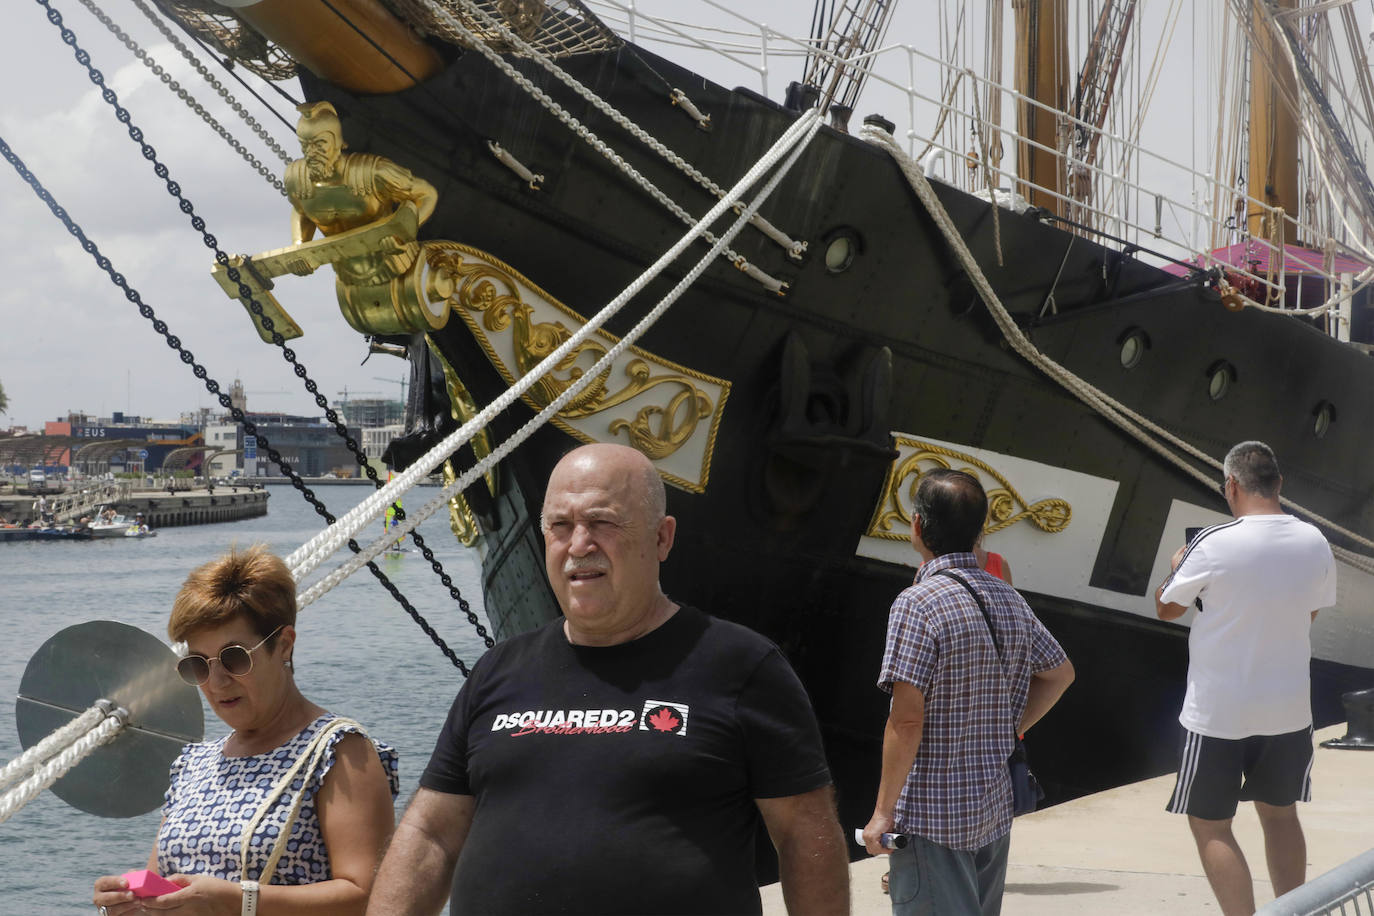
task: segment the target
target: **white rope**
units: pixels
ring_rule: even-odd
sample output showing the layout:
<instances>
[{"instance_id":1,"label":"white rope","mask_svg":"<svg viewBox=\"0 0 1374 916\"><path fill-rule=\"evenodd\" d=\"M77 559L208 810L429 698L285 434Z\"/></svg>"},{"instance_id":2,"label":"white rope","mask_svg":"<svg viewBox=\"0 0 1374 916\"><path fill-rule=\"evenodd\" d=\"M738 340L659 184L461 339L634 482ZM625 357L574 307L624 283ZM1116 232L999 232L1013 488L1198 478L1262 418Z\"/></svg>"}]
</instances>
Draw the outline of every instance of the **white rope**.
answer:
<instances>
[{"instance_id":1,"label":"white rope","mask_svg":"<svg viewBox=\"0 0 1374 916\"><path fill-rule=\"evenodd\" d=\"M822 123L818 109L813 109L808 115L815 113L805 138L792 152L786 163L769 181L749 207L684 278L621 340L610 349L582 378L479 463L461 476L412 516L408 514L398 536L404 536L444 506L453 495L460 492L513 450L554 415L587 384L609 368L617 357L651 326L712 262L720 249L747 224L750 213L758 208L795 163ZM315 601L394 543L399 533L392 531L376 540L298 597L298 606L303 607Z\"/></svg>"},{"instance_id":2,"label":"white rope","mask_svg":"<svg viewBox=\"0 0 1374 916\"><path fill-rule=\"evenodd\" d=\"M1334 293L1324 304L1308 308L1289 308L1262 304L1237 291L1237 295L1244 300L1247 306L1261 311L1293 317L1315 317L1337 308L1350 300L1367 286L1374 277L1374 265L1362 271L1354 277L1350 291ZM1216 264L1223 267L1233 266L1217 260Z\"/></svg>"},{"instance_id":3,"label":"white rope","mask_svg":"<svg viewBox=\"0 0 1374 916\"><path fill-rule=\"evenodd\" d=\"M814 109L797 119L770 149L711 211L650 267L588 322L483 410L430 450L427 454L324 531L293 552L285 561L298 582L318 567L350 539L472 437L578 347L673 261L750 187L791 150L793 154L784 170L777 172L764 191L770 192L820 127L820 112ZM716 257L747 219L743 214L723 238L712 245L711 258ZM573 385L539 415L558 409L582 387ZM408 533L420 517L408 515L401 534ZM692 281L703 271L708 261L702 261L689 277ZM761 203L765 193L745 211L750 216ZM596 370L582 375L586 385L596 376ZM393 531L382 540L389 543L398 536ZM674 299L684 285L674 289ZM627 345L630 336L620 342Z\"/></svg>"},{"instance_id":4,"label":"white rope","mask_svg":"<svg viewBox=\"0 0 1374 916\"><path fill-rule=\"evenodd\" d=\"M125 717L121 709L107 716L97 725L60 752L26 779L0 797L0 823L4 822L25 805L101 746L116 737L125 725Z\"/></svg>"},{"instance_id":5,"label":"white rope","mask_svg":"<svg viewBox=\"0 0 1374 916\"><path fill-rule=\"evenodd\" d=\"M494 31L513 47L518 55L532 60L586 101L660 156L719 198L725 193L721 187L660 141L570 75L545 54L509 28L504 19L492 16L470 0L460 0L466 12L488 30ZM484 39L470 30L455 16L434 0L425 0L432 13L463 37L468 43L590 145L609 160L655 199L690 226L696 221L689 213L617 154L596 135L490 47ZM794 257L800 257L804 249L801 243L791 242L788 251ZM742 261L742 256L727 247L724 251L727 259L733 262ZM714 243L714 236L703 234L708 243Z\"/></svg>"},{"instance_id":6,"label":"white rope","mask_svg":"<svg viewBox=\"0 0 1374 916\"><path fill-rule=\"evenodd\" d=\"M866 125L860 134L864 139L887 150L897 163L921 202L925 206L959 259L1007 341L1017 353L1107 419L1168 462L1209 488L1215 485L1216 480L1169 450L1164 443L1169 444L1216 470L1222 470L1222 462L1176 436L1102 392L1044 354L1029 340L1003 305L916 162L906 155L890 134ZM1280 498L1283 505L1365 547L1374 548L1374 541L1347 529L1285 498ZM1374 558L1332 545L1333 553L1359 569L1374 574Z\"/></svg>"},{"instance_id":7,"label":"white rope","mask_svg":"<svg viewBox=\"0 0 1374 916\"><path fill-rule=\"evenodd\" d=\"M69 745L100 722L113 707L92 706L72 721L56 730L31 747L0 770L0 788L7 786L19 779L30 775L35 768Z\"/></svg>"}]
</instances>

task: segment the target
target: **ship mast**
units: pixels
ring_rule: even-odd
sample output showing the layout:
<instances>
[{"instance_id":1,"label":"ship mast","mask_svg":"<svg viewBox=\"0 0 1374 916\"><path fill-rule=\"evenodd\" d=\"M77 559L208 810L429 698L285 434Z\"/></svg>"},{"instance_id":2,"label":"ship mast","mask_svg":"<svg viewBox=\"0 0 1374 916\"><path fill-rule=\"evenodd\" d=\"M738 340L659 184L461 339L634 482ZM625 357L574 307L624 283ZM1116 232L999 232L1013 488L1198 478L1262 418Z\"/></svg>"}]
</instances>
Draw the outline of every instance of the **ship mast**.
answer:
<instances>
[{"instance_id":1,"label":"ship mast","mask_svg":"<svg viewBox=\"0 0 1374 916\"><path fill-rule=\"evenodd\" d=\"M1018 143L1018 173L1023 185L1023 195L1034 206L1039 206L1061 215L1065 213L1062 157L1067 141L1061 118L1055 113L1066 111L1070 81L1067 44L1068 0L1013 0L1016 35L1016 89L1020 94L1036 101L1050 110L1022 101L1017 105Z\"/></svg>"},{"instance_id":2,"label":"ship mast","mask_svg":"<svg viewBox=\"0 0 1374 916\"><path fill-rule=\"evenodd\" d=\"M1264 203L1268 209L1251 208L1247 220L1249 233L1255 237L1298 244L1298 238L1284 238L1283 221L1296 226L1299 208L1298 173L1298 128L1294 106L1285 100L1297 100L1297 88L1292 70L1284 64L1287 59L1279 37L1270 29L1261 0L1256 0L1251 11L1253 40L1250 70L1249 152L1247 178L1249 197ZM1278 12L1296 9L1298 0L1271 0Z\"/></svg>"},{"instance_id":3,"label":"ship mast","mask_svg":"<svg viewBox=\"0 0 1374 916\"><path fill-rule=\"evenodd\" d=\"M1073 110L1074 117L1090 127L1075 124L1072 129L1072 141L1067 150L1067 167L1068 185L1073 202L1069 216L1077 222L1092 223L1091 203L1095 181L1094 170L1103 129L1114 97L1118 78L1136 9L1136 0L1104 0L1078 81Z\"/></svg>"}]
</instances>

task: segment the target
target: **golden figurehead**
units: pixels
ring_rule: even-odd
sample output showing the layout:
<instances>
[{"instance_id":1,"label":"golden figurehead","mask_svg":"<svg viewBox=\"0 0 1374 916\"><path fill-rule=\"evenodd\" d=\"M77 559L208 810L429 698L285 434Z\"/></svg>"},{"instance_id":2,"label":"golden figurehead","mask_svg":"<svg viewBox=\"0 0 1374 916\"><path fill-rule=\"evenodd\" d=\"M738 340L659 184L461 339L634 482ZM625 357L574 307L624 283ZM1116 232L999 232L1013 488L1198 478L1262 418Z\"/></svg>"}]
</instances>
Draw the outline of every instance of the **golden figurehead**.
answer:
<instances>
[{"instance_id":1,"label":"golden figurehead","mask_svg":"<svg viewBox=\"0 0 1374 916\"><path fill-rule=\"evenodd\" d=\"M428 268L425 245L417 241L417 229L434 211L439 198L434 186L388 158L375 154L346 152L342 126L334 106L326 101L299 105L298 135L304 157L288 164L283 181L292 207L292 246L251 257L238 257L230 260L278 331L289 339L302 333L271 294L271 278L288 273L304 276L327 264L335 268L337 297L343 315L352 327L368 335L425 332L445 326L453 284L444 271ZM250 306L223 266L213 271L226 292ZM271 340L271 335L254 315L263 339Z\"/></svg>"}]
</instances>

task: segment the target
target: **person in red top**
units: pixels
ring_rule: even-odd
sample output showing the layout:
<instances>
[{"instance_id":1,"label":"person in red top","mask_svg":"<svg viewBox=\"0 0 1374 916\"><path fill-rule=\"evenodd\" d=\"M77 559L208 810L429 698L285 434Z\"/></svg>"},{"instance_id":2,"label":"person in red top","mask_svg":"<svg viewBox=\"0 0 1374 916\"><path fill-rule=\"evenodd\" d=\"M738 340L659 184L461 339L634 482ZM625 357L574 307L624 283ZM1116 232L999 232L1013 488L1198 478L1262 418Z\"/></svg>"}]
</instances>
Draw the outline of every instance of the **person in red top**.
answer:
<instances>
[{"instance_id":1,"label":"person in red top","mask_svg":"<svg viewBox=\"0 0 1374 916\"><path fill-rule=\"evenodd\" d=\"M1014 584L1009 564L1002 555L982 549L982 536L979 540L976 544L973 551L980 567L990 574L1001 579L1010 585Z\"/></svg>"}]
</instances>

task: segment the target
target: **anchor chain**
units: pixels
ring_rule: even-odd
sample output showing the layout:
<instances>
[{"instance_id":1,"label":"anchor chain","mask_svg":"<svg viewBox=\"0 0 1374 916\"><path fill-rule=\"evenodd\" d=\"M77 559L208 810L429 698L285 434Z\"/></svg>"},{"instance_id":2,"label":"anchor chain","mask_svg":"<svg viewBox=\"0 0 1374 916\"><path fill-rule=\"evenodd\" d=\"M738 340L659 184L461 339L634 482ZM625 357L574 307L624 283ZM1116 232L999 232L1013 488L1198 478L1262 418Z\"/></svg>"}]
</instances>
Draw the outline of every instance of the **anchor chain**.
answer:
<instances>
[{"instance_id":1,"label":"anchor chain","mask_svg":"<svg viewBox=\"0 0 1374 916\"><path fill-rule=\"evenodd\" d=\"M0 135L0 153L32 188L43 202L94 259L96 263L124 293L126 297L178 353L183 363L191 367L194 375L244 429L247 435L257 435L259 444L303 496L328 523L332 524L335 519L284 459L222 390L220 385L170 331L168 327L142 299L138 291L129 285L123 275L114 269L112 263L58 203ZM466 678L470 670L398 589L373 562L368 562L368 568L383 586L460 671ZM349 547L356 552L361 550L356 541L350 538Z\"/></svg>"},{"instance_id":2,"label":"anchor chain","mask_svg":"<svg viewBox=\"0 0 1374 916\"><path fill-rule=\"evenodd\" d=\"M49 0L34 0L46 9L49 21L60 30L63 42L74 50L77 61L85 67L92 82L101 89L102 98L115 110L117 120L126 126L130 138L139 145L144 158L154 164L154 172L164 183L169 193L178 201L179 209L191 218L192 227L199 232L206 247L213 251L216 261L224 266L231 281L237 284L240 295L248 302L250 311L272 335L273 341L313 399L376 488L384 486L358 444L338 417L285 340L241 278L239 271L229 263L229 255L218 246L217 239L207 231L204 219L195 213L194 206L181 192L180 185L170 177L169 169L157 157L156 150L144 140L143 131L132 123L130 112L119 103L116 93L105 84L103 74L91 64L89 53L79 46L74 32L64 25L61 14L50 6ZM494 642L433 551L417 532L411 532L412 539L486 646L490 648ZM466 668L410 604L380 570L370 566L379 580L466 675ZM293 485L331 525L336 520L300 479L275 453L271 453ZM221 394L216 381L212 390L250 436L255 434L241 412L231 406L227 395ZM194 358L182 350L182 360L190 365ZM168 337L168 344L181 351L180 345ZM403 519L405 513L398 506L397 517ZM350 539L350 549L358 550L356 542Z\"/></svg>"}]
</instances>

